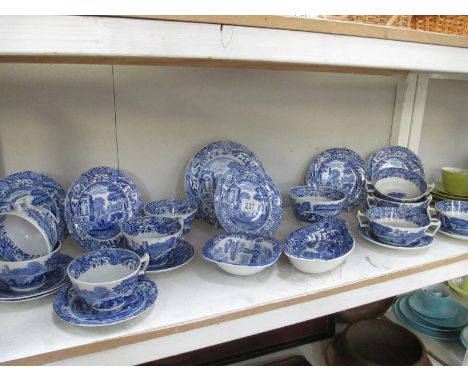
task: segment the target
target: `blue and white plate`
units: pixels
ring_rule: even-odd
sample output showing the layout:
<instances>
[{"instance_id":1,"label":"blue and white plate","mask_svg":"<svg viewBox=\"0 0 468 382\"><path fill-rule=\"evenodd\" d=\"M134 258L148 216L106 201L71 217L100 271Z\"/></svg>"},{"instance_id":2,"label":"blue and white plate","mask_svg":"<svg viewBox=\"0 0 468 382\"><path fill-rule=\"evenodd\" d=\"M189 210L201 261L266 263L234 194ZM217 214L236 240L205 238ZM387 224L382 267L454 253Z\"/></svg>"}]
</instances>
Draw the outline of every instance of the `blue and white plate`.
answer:
<instances>
[{"instance_id":1,"label":"blue and white plate","mask_svg":"<svg viewBox=\"0 0 468 382\"><path fill-rule=\"evenodd\" d=\"M25 171L16 173L10 175L0 181L0 212L11 210L14 206L15 201L23 197L27 196L33 206L42 207L48 209L58 220L58 224L59 240L63 241L68 235L65 219L65 190L54 180L46 175L30 171Z\"/></svg>"},{"instance_id":2,"label":"blue and white plate","mask_svg":"<svg viewBox=\"0 0 468 382\"><path fill-rule=\"evenodd\" d=\"M388 248L392 249L409 251L412 250L417 250L430 247L434 241L434 237L429 235L425 235L420 239L408 246L395 246L388 244L383 243L377 240L371 233L367 227L358 226L358 233L365 239L377 245Z\"/></svg>"},{"instance_id":3,"label":"blue and white plate","mask_svg":"<svg viewBox=\"0 0 468 382\"><path fill-rule=\"evenodd\" d=\"M88 326L92 327L113 325L127 321L140 315L151 307L156 301L158 294L158 290L156 284L151 280L144 276L140 276L133 297L129 299L129 302L117 311L98 312L85 303L76 293L73 286L65 287L59 292L54 301L53 306L55 312L59 318L68 323L79 326Z\"/></svg>"},{"instance_id":4,"label":"blue and white plate","mask_svg":"<svg viewBox=\"0 0 468 382\"><path fill-rule=\"evenodd\" d=\"M176 269L181 267L189 263L194 257L194 249L192 245L186 241L178 239L176 246L171 250L160 257L155 261L151 260L146 270L146 273L159 273L168 271Z\"/></svg>"},{"instance_id":5,"label":"blue and white plate","mask_svg":"<svg viewBox=\"0 0 468 382\"><path fill-rule=\"evenodd\" d=\"M56 268L47 275L47 281L37 289L29 291L14 291L5 286L0 285L0 302L15 302L28 301L44 297L54 293L66 285L70 283L67 273L68 264L74 259L72 257L59 253Z\"/></svg>"},{"instance_id":6,"label":"blue and white plate","mask_svg":"<svg viewBox=\"0 0 468 382\"><path fill-rule=\"evenodd\" d=\"M366 162L366 175L369 180L372 179L372 175L376 172L382 169L392 167L403 168L415 172L424 178L425 176L423 165L419 157L408 148L400 146L390 146L388 147L382 148L370 155Z\"/></svg>"},{"instance_id":7,"label":"blue and white plate","mask_svg":"<svg viewBox=\"0 0 468 382\"><path fill-rule=\"evenodd\" d=\"M188 197L196 202L198 206L198 216L210 224L214 225L218 222L214 208L214 195L218 181L230 168L232 164L239 164L246 165L263 169L263 166L254 153L244 146L235 142L225 140L212 143L204 147L192 157L187 166L184 185Z\"/></svg>"},{"instance_id":8,"label":"blue and white plate","mask_svg":"<svg viewBox=\"0 0 468 382\"><path fill-rule=\"evenodd\" d=\"M342 191L347 196L343 204L343 208L348 210L357 207L364 199L366 195L364 161L361 158L356 152L346 148L332 148L324 151L315 157L308 169L305 180L308 185L314 184L324 186Z\"/></svg>"},{"instance_id":9,"label":"blue and white plate","mask_svg":"<svg viewBox=\"0 0 468 382\"><path fill-rule=\"evenodd\" d=\"M461 240L468 240L468 235L461 235L459 234L442 227L438 230L438 233L440 233L446 236Z\"/></svg>"},{"instance_id":10,"label":"blue and white plate","mask_svg":"<svg viewBox=\"0 0 468 382\"><path fill-rule=\"evenodd\" d=\"M239 165L233 165L231 170L221 177L215 192L215 198L214 203L216 214L222 227L229 233L235 233L239 232L270 236L274 235L280 223L282 214L281 201L281 193L273 181L265 172Z\"/></svg>"},{"instance_id":11,"label":"blue and white plate","mask_svg":"<svg viewBox=\"0 0 468 382\"><path fill-rule=\"evenodd\" d=\"M97 167L89 170L80 175L73 183L67 193L65 205L65 217L70 233L78 244L85 249L90 250L119 246L121 238L121 226L133 217L142 214L142 204L140 194L134 182L122 171L108 167Z\"/></svg>"}]
</instances>

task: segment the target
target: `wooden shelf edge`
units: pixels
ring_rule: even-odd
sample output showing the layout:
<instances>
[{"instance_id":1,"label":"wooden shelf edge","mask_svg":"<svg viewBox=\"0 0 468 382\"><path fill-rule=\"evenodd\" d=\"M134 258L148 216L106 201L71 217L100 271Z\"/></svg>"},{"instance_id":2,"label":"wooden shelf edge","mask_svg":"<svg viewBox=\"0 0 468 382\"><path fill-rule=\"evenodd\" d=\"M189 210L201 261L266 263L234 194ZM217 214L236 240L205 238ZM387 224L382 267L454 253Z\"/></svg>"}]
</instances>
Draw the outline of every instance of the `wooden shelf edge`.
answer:
<instances>
[{"instance_id":1,"label":"wooden shelf edge","mask_svg":"<svg viewBox=\"0 0 468 382\"><path fill-rule=\"evenodd\" d=\"M195 321L182 323L174 326L162 328L91 343L53 351L32 356L21 358L0 363L0 365L39 365L65 359L102 351L122 346L129 345L174 334L180 333L241 318L274 310L350 291L397 279L401 277L408 276L463 261L468 260L468 252L447 259L443 259L422 265L390 273L369 279L364 279L356 282L325 290L269 303L242 310L230 312L224 314Z\"/></svg>"}]
</instances>

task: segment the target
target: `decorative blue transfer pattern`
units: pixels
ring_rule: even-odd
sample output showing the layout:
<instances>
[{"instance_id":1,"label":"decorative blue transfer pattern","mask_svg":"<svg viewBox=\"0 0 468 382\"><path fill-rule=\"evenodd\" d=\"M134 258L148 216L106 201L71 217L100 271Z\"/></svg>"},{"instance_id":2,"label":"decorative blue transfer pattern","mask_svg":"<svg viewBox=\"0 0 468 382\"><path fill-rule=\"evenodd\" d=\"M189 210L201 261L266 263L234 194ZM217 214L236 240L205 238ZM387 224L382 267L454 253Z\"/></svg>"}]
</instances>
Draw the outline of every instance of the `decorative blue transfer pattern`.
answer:
<instances>
[{"instance_id":1,"label":"decorative blue transfer pattern","mask_svg":"<svg viewBox=\"0 0 468 382\"><path fill-rule=\"evenodd\" d=\"M468 202L466 201L445 200L435 203L435 208L441 221L441 226L443 227L444 231L458 235L464 236L468 236Z\"/></svg>"},{"instance_id":2,"label":"decorative blue transfer pattern","mask_svg":"<svg viewBox=\"0 0 468 382\"><path fill-rule=\"evenodd\" d=\"M147 234L160 234L171 235L176 233L182 228L177 220L171 218L150 216L146 216L144 217L138 217L130 220L125 223L122 228L123 232L128 235L135 236Z\"/></svg>"},{"instance_id":3,"label":"decorative blue transfer pattern","mask_svg":"<svg viewBox=\"0 0 468 382\"><path fill-rule=\"evenodd\" d=\"M54 269L47 274L45 283L40 286L39 288L31 290L13 290L2 283L0 283L0 302L13 302L26 301L44 297L54 293L64 286L70 283L67 273L67 267L73 259L72 257L58 253L57 256L55 269Z\"/></svg>"},{"instance_id":4,"label":"decorative blue transfer pattern","mask_svg":"<svg viewBox=\"0 0 468 382\"><path fill-rule=\"evenodd\" d=\"M339 190L345 193L346 198L343 203L343 207L348 210L356 207L362 202L366 195L364 162L358 154L351 150L346 148L332 148L322 152L317 156L314 159L307 171L306 178L306 184L311 185L319 185Z\"/></svg>"},{"instance_id":5,"label":"decorative blue transfer pattern","mask_svg":"<svg viewBox=\"0 0 468 382\"><path fill-rule=\"evenodd\" d=\"M0 261L16 261L29 260L35 257L25 253L19 248L15 244L7 235L6 237L6 232L5 227L3 223L6 217L4 216L0 216Z\"/></svg>"},{"instance_id":6,"label":"decorative blue transfer pattern","mask_svg":"<svg viewBox=\"0 0 468 382\"><path fill-rule=\"evenodd\" d=\"M220 223L225 230L230 233L240 232L271 236L275 233L280 223L282 215L282 210L281 193L273 181L267 174L260 170L246 167L241 165L235 164L219 181L215 194L215 211Z\"/></svg>"},{"instance_id":7,"label":"decorative blue transfer pattern","mask_svg":"<svg viewBox=\"0 0 468 382\"><path fill-rule=\"evenodd\" d=\"M203 257L208 260L213 262L253 267L270 265L277 261L280 256L282 251L282 247L280 243L273 239L253 234L239 233L233 234L219 235L210 239L205 245L202 251Z\"/></svg>"},{"instance_id":8,"label":"decorative blue transfer pattern","mask_svg":"<svg viewBox=\"0 0 468 382\"><path fill-rule=\"evenodd\" d=\"M145 214L153 216L158 216L175 218L179 218L183 219L183 235L186 235L190 231L198 209L197 204L193 201L189 199L167 199L148 203L144 208Z\"/></svg>"},{"instance_id":9,"label":"decorative blue transfer pattern","mask_svg":"<svg viewBox=\"0 0 468 382\"><path fill-rule=\"evenodd\" d=\"M87 305L78 295L73 287L63 288L54 300L53 307L54 311L60 319L73 325L84 326L109 326L127 321L140 315L154 305L158 296L158 290L156 284L151 280L141 275L137 282L134 294L129 298L124 306L117 310L106 312L98 312Z\"/></svg>"},{"instance_id":10,"label":"decorative blue transfer pattern","mask_svg":"<svg viewBox=\"0 0 468 382\"><path fill-rule=\"evenodd\" d=\"M204 220L210 224L214 225L218 222L214 208L214 194L219 180L230 168L232 164L241 164L262 169L264 168L254 153L244 146L235 142L224 140L211 143L204 147L192 157L187 166L184 185L187 196L195 202L198 206L198 215Z\"/></svg>"},{"instance_id":11,"label":"decorative blue transfer pattern","mask_svg":"<svg viewBox=\"0 0 468 382\"><path fill-rule=\"evenodd\" d=\"M418 174L423 177L425 177L423 165L419 157L408 148L400 146L390 146L378 150L369 156L366 162L366 175L368 180L371 180L374 173L385 168L395 167L409 170Z\"/></svg>"},{"instance_id":12,"label":"decorative blue transfer pattern","mask_svg":"<svg viewBox=\"0 0 468 382\"><path fill-rule=\"evenodd\" d=\"M16 200L26 196L30 199L32 205L50 210L58 220L58 224L59 240L63 241L68 235L65 219L65 191L56 181L46 175L30 171L24 171L12 174L0 181L0 212L12 209Z\"/></svg>"},{"instance_id":13,"label":"decorative blue transfer pattern","mask_svg":"<svg viewBox=\"0 0 468 382\"><path fill-rule=\"evenodd\" d=\"M372 183L379 195L381 195L384 199L398 201L413 200L415 201L428 193L428 187L425 179L416 173L412 172L412 171L400 168L386 168L374 173L372 179ZM402 179L411 184L419 191L419 195L415 197L408 195L402 190L395 190L385 194L379 189L379 183L390 178L397 178Z\"/></svg>"},{"instance_id":14,"label":"decorative blue transfer pattern","mask_svg":"<svg viewBox=\"0 0 468 382\"><path fill-rule=\"evenodd\" d=\"M107 167L96 167L85 172L76 179L68 191L65 204L66 208L65 218L70 232L79 245L89 250L119 246L121 235L121 225L133 217L141 214L141 199L140 194L134 182L121 171Z\"/></svg>"},{"instance_id":15,"label":"decorative blue transfer pattern","mask_svg":"<svg viewBox=\"0 0 468 382\"><path fill-rule=\"evenodd\" d=\"M418 208L422 208L427 210L432 199L431 195L419 202L405 202L407 203L383 199L374 194L375 195L368 195L365 207L367 209L370 207L387 207L406 208L411 209Z\"/></svg>"},{"instance_id":16,"label":"decorative blue transfer pattern","mask_svg":"<svg viewBox=\"0 0 468 382\"><path fill-rule=\"evenodd\" d=\"M178 239L175 247L171 250L158 257L156 260L151 259L146 270L146 273L153 273L167 271L178 268L189 263L194 257L194 249L192 245L184 240Z\"/></svg>"},{"instance_id":17,"label":"decorative blue transfer pattern","mask_svg":"<svg viewBox=\"0 0 468 382\"><path fill-rule=\"evenodd\" d=\"M283 245L286 253L290 256L301 259L309 259L332 260L345 255L351 251L354 247L355 243L354 239L348 229L346 224L342 219L336 218L328 218L309 226L300 228L292 232L286 239Z\"/></svg>"},{"instance_id":18,"label":"decorative blue transfer pattern","mask_svg":"<svg viewBox=\"0 0 468 382\"><path fill-rule=\"evenodd\" d=\"M26 208L21 211L27 214L26 215L36 223L44 233L48 241L50 246L53 247L56 243L58 238L57 225L57 221L53 214L48 210L34 207L32 208Z\"/></svg>"}]
</instances>

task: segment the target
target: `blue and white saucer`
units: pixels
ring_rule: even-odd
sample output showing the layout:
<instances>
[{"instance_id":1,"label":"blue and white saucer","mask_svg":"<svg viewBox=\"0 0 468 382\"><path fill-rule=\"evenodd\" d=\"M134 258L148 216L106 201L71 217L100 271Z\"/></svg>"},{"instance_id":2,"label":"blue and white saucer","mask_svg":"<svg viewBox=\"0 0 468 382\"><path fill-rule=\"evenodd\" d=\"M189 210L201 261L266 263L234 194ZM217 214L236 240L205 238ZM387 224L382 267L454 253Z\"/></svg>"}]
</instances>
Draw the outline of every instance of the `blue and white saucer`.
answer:
<instances>
[{"instance_id":1,"label":"blue and white saucer","mask_svg":"<svg viewBox=\"0 0 468 382\"><path fill-rule=\"evenodd\" d=\"M226 140L222 140L209 144L198 151L191 159L186 168L184 185L185 191L189 198L196 202L198 206L198 216L208 223L214 225L218 222L214 207L214 195L218 181L230 168L231 164L239 164L263 169L262 164L252 151L246 147L238 143Z\"/></svg>"},{"instance_id":2,"label":"blue and white saucer","mask_svg":"<svg viewBox=\"0 0 468 382\"><path fill-rule=\"evenodd\" d=\"M468 240L468 235L461 235L459 234L446 229L441 226L439 230L437 232L442 234L446 236L461 240Z\"/></svg>"},{"instance_id":3,"label":"blue and white saucer","mask_svg":"<svg viewBox=\"0 0 468 382\"><path fill-rule=\"evenodd\" d=\"M63 241L68 236L68 232L65 221L65 191L55 180L46 175L30 171L24 171L9 175L0 181L0 211L4 211L12 209L16 200L23 197L27 196L33 206L38 206L48 209L58 220L58 224L59 240Z\"/></svg>"},{"instance_id":4,"label":"blue and white saucer","mask_svg":"<svg viewBox=\"0 0 468 382\"><path fill-rule=\"evenodd\" d=\"M272 236L277 230L281 220L282 214L282 207L281 194L278 188L273 181L265 172L239 165L235 165L220 179L215 192L215 198L214 203L216 214L222 227L229 233L247 233L265 236Z\"/></svg>"},{"instance_id":5,"label":"blue and white saucer","mask_svg":"<svg viewBox=\"0 0 468 382\"><path fill-rule=\"evenodd\" d=\"M429 247L433 244L435 238L429 235L425 235L420 239L408 246L395 246L383 243L377 240L371 233L367 227L358 226L358 233L365 239L377 245L388 248L392 249L409 251L410 250L417 250Z\"/></svg>"},{"instance_id":6,"label":"blue and white saucer","mask_svg":"<svg viewBox=\"0 0 468 382\"><path fill-rule=\"evenodd\" d=\"M65 204L65 218L69 231L77 243L82 247L88 250L120 246L121 237L121 226L133 217L142 214L142 204L140 194L134 182L122 171L108 167L95 167L81 174L73 183L67 193Z\"/></svg>"},{"instance_id":7,"label":"blue and white saucer","mask_svg":"<svg viewBox=\"0 0 468 382\"><path fill-rule=\"evenodd\" d=\"M115 312L98 312L85 303L76 293L73 286L66 287L61 290L56 297L53 304L53 308L58 317L69 324L80 326L88 326L92 327L113 325L127 321L140 315L151 307L156 301L158 294L158 290L156 284L151 280L144 276L140 276L137 284L135 293L126 305Z\"/></svg>"},{"instance_id":8,"label":"blue and white saucer","mask_svg":"<svg viewBox=\"0 0 468 382\"><path fill-rule=\"evenodd\" d=\"M178 239L176 246L166 254L163 255L155 261L151 260L146 270L146 273L159 273L168 271L176 269L181 267L189 263L194 257L194 249L192 245L186 241Z\"/></svg>"},{"instance_id":9,"label":"blue and white saucer","mask_svg":"<svg viewBox=\"0 0 468 382\"><path fill-rule=\"evenodd\" d=\"M69 283L69 279L67 273L68 264L74 259L70 256L58 253L58 262L56 268L47 275L47 281L40 287L31 291L14 291L0 284L0 302L15 302L28 301L44 297L54 293Z\"/></svg>"}]
</instances>

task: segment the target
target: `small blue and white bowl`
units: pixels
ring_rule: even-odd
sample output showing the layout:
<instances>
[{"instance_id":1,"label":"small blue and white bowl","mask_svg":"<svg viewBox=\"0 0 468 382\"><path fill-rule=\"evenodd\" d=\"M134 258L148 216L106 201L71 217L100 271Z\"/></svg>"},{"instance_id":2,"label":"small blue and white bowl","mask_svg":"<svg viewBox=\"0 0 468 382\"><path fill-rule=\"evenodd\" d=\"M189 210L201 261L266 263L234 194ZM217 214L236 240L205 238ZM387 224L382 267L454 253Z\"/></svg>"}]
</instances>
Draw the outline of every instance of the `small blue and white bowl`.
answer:
<instances>
[{"instance_id":1,"label":"small blue and white bowl","mask_svg":"<svg viewBox=\"0 0 468 382\"><path fill-rule=\"evenodd\" d=\"M282 247L280 243L273 239L258 235L243 233L235 233L216 236L210 239L205 245L202 251L203 256L206 260L216 263L222 270L235 275L253 275L274 264L280 256L282 251Z\"/></svg>"},{"instance_id":2,"label":"small blue and white bowl","mask_svg":"<svg viewBox=\"0 0 468 382\"><path fill-rule=\"evenodd\" d=\"M434 236L440 227L440 220L436 218L431 218L427 210L421 209L412 209L389 207L372 207L367 210L365 214L359 211L357 216L360 226L368 228L373 235L380 242L394 246L405 247L413 244L426 235Z\"/></svg>"},{"instance_id":3,"label":"small blue and white bowl","mask_svg":"<svg viewBox=\"0 0 468 382\"><path fill-rule=\"evenodd\" d=\"M289 192L289 196L292 204L292 208L295 216L300 220L308 222L315 222L327 217L332 217L338 215L342 210L346 195L342 192L331 188L318 186L298 186L290 189Z\"/></svg>"},{"instance_id":4,"label":"small blue and white bowl","mask_svg":"<svg viewBox=\"0 0 468 382\"><path fill-rule=\"evenodd\" d=\"M440 201L435 204L435 209L441 222L441 226L444 230L460 235L464 236L468 236L468 201L443 200L445 201Z\"/></svg>"},{"instance_id":5,"label":"small blue and white bowl","mask_svg":"<svg viewBox=\"0 0 468 382\"><path fill-rule=\"evenodd\" d=\"M183 220L183 236L187 235L190 231L198 209L197 204L189 199L164 199L166 200L154 201L145 205L144 209L145 215L154 216L174 218L179 218Z\"/></svg>"},{"instance_id":6,"label":"small blue and white bowl","mask_svg":"<svg viewBox=\"0 0 468 382\"><path fill-rule=\"evenodd\" d=\"M97 311L102 312L107 312L114 311L123 307L134 294L137 283L138 276L144 274L149 261L148 254L141 257L134 252L120 248L108 248L104 249L96 250L84 254L73 260L69 265L67 271L74 289L79 297L83 299L85 303Z\"/></svg>"},{"instance_id":7,"label":"small blue and white bowl","mask_svg":"<svg viewBox=\"0 0 468 382\"><path fill-rule=\"evenodd\" d=\"M428 186L424 178L418 174L409 170L401 168L385 168L373 174L371 181L366 183L368 192L376 193L384 199L400 202L417 202L422 200L434 188L434 184Z\"/></svg>"},{"instance_id":8,"label":"small blue and white bowl","mask_svg":"<svg viewBox=\"0 0 468 382\"><path fill-rule=\"evenodd\" d=\"M391 200L387 200L376 195L371 193L367 197L367 204L368 208L373 207L394 207L399 208L401 207L411 209L416 209L421 208L427 210L432 200L432 195L428 195L423 197L421 201L413 202L399 202Z\"/></svg>"},{"instance_id":9,"label":"small blue and white bowl","mask_svg":"<svg viewBox=\"0 0 468 382\"><path fill-rule=\"evenodd\" d=\"M122 233L124 237L123 244L129 249L141 256L148 254L151 261L155 261L161 256L175 247L177 242L177 239L181 237L183 228L181 219L170 218L166 217L148 216L141 216L130 219L122 227Z\"/></svg>"},{"instance_id":10,"label":"small blue and white bowl","mask_svg":"<svg viewBox=\"0 0 468 382\"><path fill-rule=\"evenodd\" d=\"M355 241L348 229L347 225L342 219L336 218L329 218L309 226L300 228L289 234L284 243L284 250L292 265L301 272L310 273L320 273L329 271L342 264L355 247Z\"/></svg>"},{"instance_id":11,"label":"small blue and white bowl","mask_svg":"<svg viewBox=\"0 0 468 382\"><path fill-rule=\"evenodd\" d=\"M20 261L0 261L0 283L14 291L25 292L31 291L41 287L42 285L46 283L48 273L54 270L57 264L61 243L57 242L56 246L52 252L43 256L37 257L33 259Z\"/></svg>"}]
</instances>

